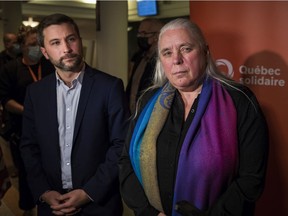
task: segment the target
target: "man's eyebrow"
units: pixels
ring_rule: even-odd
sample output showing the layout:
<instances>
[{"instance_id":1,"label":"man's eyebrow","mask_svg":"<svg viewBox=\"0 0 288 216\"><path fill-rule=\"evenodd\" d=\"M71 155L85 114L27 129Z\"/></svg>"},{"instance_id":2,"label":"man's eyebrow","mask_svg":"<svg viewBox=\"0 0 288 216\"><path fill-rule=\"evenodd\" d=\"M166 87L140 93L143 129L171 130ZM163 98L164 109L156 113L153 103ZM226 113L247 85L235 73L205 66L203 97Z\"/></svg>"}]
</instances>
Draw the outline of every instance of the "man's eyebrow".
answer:
<instances>
[{"instance_id":1,"label":"man's eyebrow","mask_svg":"<svg viewBox=\"0 0 288 216\"><path fill-rule=\"evenodd\" d=\"M66 36L65 39L72 37L78 37L77 34L73 33L71 34ZM59 38L53 38L49 40L49 42L53 41L62 40Z\"/></svg>"},{"instance_id":2,"label":"man's eyebrow","mask_svg":"<svg viewBox=\"0 0 288 216\"><path fill-rule=\"evenodd\" d=\"M48 41L49 43L60 40L60 39L57 38L53 38Z\"/></svg>"},{"instance_id":3,"label":"man's eyebrow","mask_svg":"<svg viewBox=\"0 0 288 216\"><path fill-rule=\"evenodd\" d=\"M73 33L69 35L64 38L68 38L72 36L77 37L79 36L75 33Z\"/></svg>"}]
</instances>

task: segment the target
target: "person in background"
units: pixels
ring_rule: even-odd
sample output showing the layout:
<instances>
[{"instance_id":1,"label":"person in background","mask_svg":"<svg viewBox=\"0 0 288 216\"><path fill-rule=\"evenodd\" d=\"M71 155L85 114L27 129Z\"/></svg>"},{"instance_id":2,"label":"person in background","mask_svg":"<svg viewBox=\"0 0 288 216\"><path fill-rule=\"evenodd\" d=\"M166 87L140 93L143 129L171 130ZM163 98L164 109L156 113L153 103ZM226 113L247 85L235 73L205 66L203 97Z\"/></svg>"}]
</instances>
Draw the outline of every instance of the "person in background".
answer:
<instances>
[{"instance_id":1,"label":"person in background","mask_svg":"<svg viewBox=\"0 0 288 216\"><path fill-rule=\"evenodd\" d=\"M0 52L0 73L2 72L4 65L10 61L15 59L21 55L21 50L19 45L17 42L17 35L14 33L5 33L3 36L3 42L4 48L5 49ZM4 139L5 140L9 139L10 133L10 129L9 118L9 114L3 107L1 103L0 106L0 134ZM15 171L12 175L13 177L17 175Z\"/></svg>"},{"instance_id":2,"label":"person in background","mask_svg":"<svg viewBox=\"0 0 288 216\"><path fill-rule=\"evenodd\" d=\"M131 123L121 158L119 162L121 193L124 201L137 215L146 216L182 215L186 216L205 215L214 216L218 215L249 216L253 215L255 204L263 192L268 158L268 134L267 123L255 96L249 88L229 79L218 70L212 57L203 34L198 26L187 19L178 18L168 23L160 30L158 45L158 57L153 85L140 97L135 115Z\"/></svg>"},{"instance_id":3,"label":"person in background","mask_svg":"<svg viewBox=\"0 0 288 216\"><path fill-rule=\"evenodd\" d=\"M43 57L40 48L37 43L37 28L33 28L30 26L21 25L18 30L17 41L20 44L22 56L16 59L10 61L4 65L3 70L0 75L0 99L3 106L7 112L9 112L9 122L11 129L10 136L8 139L14 163L18 171L19 185L19 207L23 210L25 215L31 215L35 206L31 192L26 179L26 173L19 149L20 138L22 133L22 116L24 107L23 107L26 89L29 85L40 80L43 77L55 71L53 65Z\"/></svg>"},{"instance_id":4,"label":"person in background","mask_svg":"<svg viewBox=\"0 0 288 216\"><path fill-rule=\"evenodd\" d=\"M17 42L17 35L14 33L12 33L8 32L10 33L6 33L3 35L3 39L4 51L3 49L0 53L0 68L1 68L8 62L18 57L21 53L20 45Z\"/></svg>"},{"instance_id":5,"label":"person in background","mask_svg":"<svg viewBox=\"0 0 288 216\"><path fill-rule=\"evenodd\" d=\"M63 14L51 14L43 19L38 26L38 39L43 55L52 62L55 67L56 71L28 88L24 106L23 123L23 130L20 148L28 175L28 180L34 196L34 200L37 204L38 215L42 216L55 215L77 215L86 216L90 215L121 216L123 210L122 201L119 189L118 161L122 151L129 118L129 111L122 80L113 76L92 68L84 62L82 41L77 24L69 17Z\"/></svg>"},{"instance_id":6,"label":"person in background","mask_svg":"<svg viewBox=\"0 0 288 216\"><path fill-rule=\"evenodd\" d=\"M132 113L134 111L136 102L140 94L143 90L151 85L153 80L153 76L156 60L156 50L159 32L163 24L159 19L151 18L147 18L142 20L139 26L137 36L139 51L134 54L131 60L130 65L129 80L127 85L126 90L127 97L129 102L130 110Z\"/></svg>"},{"instance_id":7,"label":"person in background","mask_svg":"<svg viewBox=\"0 0 288 216\"><path fill-rule=\"evenodd\" d=\"M3 202L1 202L6 193L9 189L11 186L11 182L10 180L8 171L5 163L3 154L2 149L0 146L0 207L2 203Z\"/></svg>"}]
</instances>

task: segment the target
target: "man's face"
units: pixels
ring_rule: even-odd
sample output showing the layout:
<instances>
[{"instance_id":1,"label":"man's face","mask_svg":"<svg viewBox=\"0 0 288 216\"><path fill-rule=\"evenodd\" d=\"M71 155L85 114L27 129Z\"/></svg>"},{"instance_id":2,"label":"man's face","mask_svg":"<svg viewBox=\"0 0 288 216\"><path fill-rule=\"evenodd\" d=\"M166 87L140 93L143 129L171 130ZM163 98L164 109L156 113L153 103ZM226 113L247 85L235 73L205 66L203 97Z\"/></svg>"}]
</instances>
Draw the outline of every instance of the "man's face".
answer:
<instances>
[{"instance_id":1,"label":"man's face","mask_svg":"<svg viewBox=\"0 0 288 216\"><path fill-rule=\"evenodd\" d=\"M139 41L139 38L145 38L147 42L147 45L145 46L149 45L149 47L154 47L157 43L158 32L156 32L153 28L153 27L150 22L145 22L145 21L141 23L138 29L138 31L137 36Z\"/></svg>"},{"instance_id":2,"label":"man's face","mask_svg":"<svg viewBox=\"0 0 288 216\"><path fill-rule=\"evenodd\" d=\"M55 67L63 71L71 72L75 72L80 71L83 62L82 43L81 39L72 25L67 23L63 23L59 25L52 25L44 29L43 33L44 37L44 47L41 47L41 50L46 59L49 59Z\"/></svg>"},{"instance_id":3,"label":"man's face","mask_svg":"<svg viewBox=\"0 0 288 216\"><path fill-rule=\"evenodd\" d=\"M37 33L31 33L27 35L25 39L25 41L22 45L21 44L22 48L23 55L28 55L29 47L32 46L36 46L38 45L37 40Z\"/></svg>"},{"instance_id":4,"label":"man's face","mask_svg":"<svg viewBox=\"0 0 288 216\"><path fill-rule=\"evenodd\" d=\"M13 34L8 34L7 37L8 41L7 39L4 45L7 50L9 50L13 49L13 46L16 42L17 44L17 36Z\"/></svg>"}]
</instances>

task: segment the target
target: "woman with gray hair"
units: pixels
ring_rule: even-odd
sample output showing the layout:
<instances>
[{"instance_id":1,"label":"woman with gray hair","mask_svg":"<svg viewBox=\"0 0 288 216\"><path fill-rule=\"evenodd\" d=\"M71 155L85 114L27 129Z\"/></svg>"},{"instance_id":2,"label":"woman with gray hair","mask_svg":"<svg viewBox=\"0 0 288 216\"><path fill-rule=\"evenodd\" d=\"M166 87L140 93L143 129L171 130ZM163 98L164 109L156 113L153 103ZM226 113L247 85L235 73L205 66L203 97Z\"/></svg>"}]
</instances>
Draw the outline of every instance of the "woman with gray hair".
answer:
<instances>
[{"instance_id":1,"label":"woman with gray hair","mask_svg":"<svg viewBox=\"0 0 288 216\"><path fill-rule=\"evenodd\" d=\"M268 154L268 133L267 124L257 100L252 91L246 87L228 78L217 69L203 34L197 25L186 19L175 19L164 26L160 31L158 43L158 57L153 86L147 89L139 99L136 114L131 120L130 127L120 162L120 172L121 190L124 201L137 215L157 216L170 215L237 215L248 216L253 215L255 203L263 192Z\"/></svg>"}]
</instances>

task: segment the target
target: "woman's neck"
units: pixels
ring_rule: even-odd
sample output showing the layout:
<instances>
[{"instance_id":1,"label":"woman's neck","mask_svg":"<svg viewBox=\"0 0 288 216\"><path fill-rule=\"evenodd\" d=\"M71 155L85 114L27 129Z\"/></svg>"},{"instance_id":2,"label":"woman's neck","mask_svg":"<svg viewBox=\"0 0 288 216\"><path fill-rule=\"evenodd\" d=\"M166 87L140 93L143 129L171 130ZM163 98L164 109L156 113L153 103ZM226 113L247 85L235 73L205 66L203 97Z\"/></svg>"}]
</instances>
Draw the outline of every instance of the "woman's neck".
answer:
<instances>
[{"instance_id":1,"label":"woman's neck","mask_svg":"<svg viewBox=\"0 0 288 216\"><path fill-rule=\"evenodd\" d=\"M186 119L187 118L193 104L195 100L201 92L202 88L202 85L198 86L195 90L191 91L179 91L179 92L184 103L185 115L185 121Z\"/></svg>"}]
</instances>

